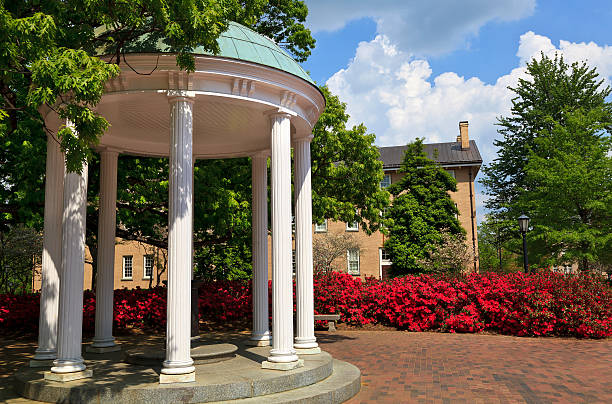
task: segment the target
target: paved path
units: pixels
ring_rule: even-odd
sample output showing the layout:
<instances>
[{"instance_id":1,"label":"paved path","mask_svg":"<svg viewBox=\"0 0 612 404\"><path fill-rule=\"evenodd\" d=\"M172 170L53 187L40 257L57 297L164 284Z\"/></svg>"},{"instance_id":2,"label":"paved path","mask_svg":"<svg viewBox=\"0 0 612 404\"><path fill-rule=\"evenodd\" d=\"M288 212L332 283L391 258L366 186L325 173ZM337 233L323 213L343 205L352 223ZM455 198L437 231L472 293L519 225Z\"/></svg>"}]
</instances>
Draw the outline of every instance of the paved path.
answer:
<instances>
[{"instance_id":1,"label":"paved path","mask_svg":"<svg viewBox=\"0 0 612 404\"><path fill-rule=\"evenodd\" d=\"M362 390L350 403L567 403L612 403L612 339L602 341L549 338L538 339L491 335L425 333L413 333L394 331L343 331L335 334L323 333L318 335L322 348L337 358L353 363L362 370Z\"/></svg>"},{"instance_id":2,"label":"paved path","mask_svg":"<svg viewBox=\"0 0 612 404\"><path fill-rule=\"evenodd\" d=\"M341 331L332 334L325 332L316 333L323 349L338 358L356 364L362 371L362 391L349 403L584 403L612 403L612 340L599 341L547 338L536 339L489 335L422 333L411 333L395 331ZM0 402L19 404L33 402L19 398L12 392L10 376L15 369L25 363L35 348L36 340L18 341L0 340ZM157 338L140 337L120 338L127 345L153 343Z\"/></svg>"}]
</instances>

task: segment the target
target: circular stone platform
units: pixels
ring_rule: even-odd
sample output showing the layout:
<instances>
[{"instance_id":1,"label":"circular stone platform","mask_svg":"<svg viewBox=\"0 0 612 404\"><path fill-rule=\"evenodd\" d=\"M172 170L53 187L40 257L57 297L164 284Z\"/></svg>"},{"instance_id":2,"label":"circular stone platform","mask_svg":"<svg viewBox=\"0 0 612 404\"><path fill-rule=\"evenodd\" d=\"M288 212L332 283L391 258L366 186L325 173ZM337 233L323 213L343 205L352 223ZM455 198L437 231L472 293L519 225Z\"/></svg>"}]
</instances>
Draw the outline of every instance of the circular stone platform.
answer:
<instances>
[{"instance_id":1,"label":"circular stone platform","mask_svg":"<svg viewBox=\"0 0 612 404\"><path fill-rule=\"evenodd\" d=\"M208 344L194 345L191 349L191 357L196 365L216 363L228 360L234 358L238 349L236 345L224 343L226 344ZM148 348L139 348L131 349L125 352L125 361L131 364L149 366L160 366L165 358L166 354L165 349L161 348L150 347Z\"/></svg>"},{"instance_id":2,"label":"circular stone platform","mask_svg":"<svg viewBox=\"0 0 612 404\"><path fill-rule=\"evenodd\" d=\"M304 361L304 367L288 371L281 371L261 369L261 363L269 354L270 347L245 347L239 346L234 357L221 362L196 365L196 383L159 384L160 366L136 366L122 361L122 352L108 353L103 357L85 354L87 368L93 370L93 377L63 383L44 380L44 369L24 368L16 373L16 391L30 399L47 402L94 403L174 403L179 402L200 403L232 400L267 403L272 402L295 403L314 402L341 403L356 394L360 387L360 372L355 366L334 359L327 353L300 356Z\"/></svg>"}]
</instances>

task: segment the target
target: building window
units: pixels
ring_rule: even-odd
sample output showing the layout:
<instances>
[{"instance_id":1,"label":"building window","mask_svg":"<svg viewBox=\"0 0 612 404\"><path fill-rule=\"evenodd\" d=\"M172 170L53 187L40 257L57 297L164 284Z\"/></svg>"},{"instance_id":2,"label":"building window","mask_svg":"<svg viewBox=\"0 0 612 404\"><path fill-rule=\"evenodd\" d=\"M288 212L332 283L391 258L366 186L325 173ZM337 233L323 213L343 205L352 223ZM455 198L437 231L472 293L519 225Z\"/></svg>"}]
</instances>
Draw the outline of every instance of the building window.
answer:
<instances>
[{"instance_id":1,"label":"building window","mask_svg":"<svg viewBox=\"0 0 612 404\"><path fill-rule=\"evenodd\" d=\"M386 265L391 263L390 256L388 252L383 248L381 250L381 261Z\"/></svg>"},{"instance_id":2,"label":"building window","mask_svg":"<svg viewBox=\"0 0 612 404\"><path fill-rule=\"evenodd\" d=\"M347 222L346 225L346 231L358 231L359 229L359 225L358 221L353 221L355 222Z\"/></svg>"},{"instance_id":3,"label":"building window","mask_svg":"<svg viewBox=\"0 0 612 404\"><path fill-rule=\"evenodd\" d=\"M354 275L360 275L359 253L359 249L351 249L347 250L347 270L349 274Z\"/></svg>"},{"instance_id":4,"label":"building window","mask_svg":"<svg viewBox=\"0 0 612 404\"><path fill-rule=\"evenodd\" d=\"M455 170L445 170L455 179L456 179L455 172Z\"/></svg>"},{"instance_id":5,"label":"building window","mask_svg":"<svg viewBox=\"0 0 612 404\"><path fill-rule=\"evenodd\" d=\"M320 224L315 224L315 232L327 232L327 219L326 219Z\"/></svg>"},{"instance_id":6,"label":"building window","mask_svg":"<svg viewBox=\"0 0 612 404\"><path fill-rule=\"evenodd\" d=\"M127 280L131 280L133 276L133 257L131 256L123 256L123 270L122 279Z\"/></svg>"},{"instance_id":7,"label":"building window","mask_svg":"<svg viewBox=\"0 0 612 404\"><path fill-rule=\"evenodd\" d=\"M386 228L385 223L385 221L387 217L388 212L388 208L386 207L381 210L380 215L381 219L381 223L380 227L384 229Z\"/></svg>"},{"instance_id":8,"label":"building window","mask_svg":"<svg viewBox=\"0 0 612 404\"><path fill-rule=\"evenodd\" d=\"M143 279L149 279L152 277L153 273L154 259L152 255L146 255L144 256L144 260L143 269L144 267L143 274Z\"/></svg>"},{"instance_id":9,"label":"building window","mask_svg":"<svg viewBox=\"0 0 612 404\"><path fill-rule=\"evenodd\" d=\"M389 174L384 174L383 179L380 183L380 186L383 190L391 185L391 175Z\"/></svg>"}]
</instances>

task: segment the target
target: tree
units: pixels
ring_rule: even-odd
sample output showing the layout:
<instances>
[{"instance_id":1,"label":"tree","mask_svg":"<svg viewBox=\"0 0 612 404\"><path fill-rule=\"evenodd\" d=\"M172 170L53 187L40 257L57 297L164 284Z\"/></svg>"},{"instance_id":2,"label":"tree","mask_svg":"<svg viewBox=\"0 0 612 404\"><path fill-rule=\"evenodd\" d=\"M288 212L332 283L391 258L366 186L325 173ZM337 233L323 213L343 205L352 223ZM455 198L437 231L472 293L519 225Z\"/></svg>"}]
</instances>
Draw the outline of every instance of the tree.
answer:
<instances>
[{"instance_id":1,"label":"tree","mask_svg":"<svg viewBox=\"0 0 612 404\"><path fill-rule=\"evenodd\" d=\"M360 244L356 238L351 234L341 233L326 233L322 234L315 234L313 241L313 260L314 272L318 274L328 274L335 269L333 264L335 260L346 255L348 250L355 249L360 249Z\"/></svg>"},{"instance_id":2,"label":"tree","mask_svg":"<svg viewBox=\"0 0 612 404\"><path fill-rule=\"evenodd\" d=\"M473 255L466 243L465 235L461 234L451 234L448 230L444 229L440 233L440 241L431 249L425 254L425 258L418 260L418 264L428 273L437 273L458 274L466 271L470 263L474 261Z\"/></svg>"},{"instance_id":3,"label":"tree","mask_svg":"<svg viewBox=\"0 0 612 404\"><path fill-rule=\"evenodd\" d=\"M496 220L509 224L514 223L520 214L525 213L531 217L535 232L528 233L530 262L537 264L556 259L561 255L581 260L584 268L591 259L604 259L600 253L608 241L600 236L607 228L609 233L610 205L598 190L605 191L610 177L606 154L609 149L609 137L612 132L612 104L605 101L611 92L595 70L582 63L567 64L559 55L552 58L543 55L538 59L533 59L527 66L528 78L519 80L518 86L510 89L517 95L512 102L511 116L498 118L502 139L494 142L498 149L498 156L493 163L483 168L484 176L481 182L490 198L486 203ZM514 229L502 235L503 240L508 241L518 237ZM570 164L571 171L566 170L565 163ZM578 245L582 252L577 254ZM559 170L565 175L562 179Z\"/></svg>"},{"instance_id":4,"label":"tree","mask_svg":"<svg viewBox=\"0 0 612 404\"><path fill-rule=\"evenodd\" d=\"M517 259L522 259L520 248L514 240L505 241L502 237L503 234L511 234L512 230L507 228L505 223L497 221L489 215L485 215L484 219L478 226L479 272L493 272L504 273L516 270L522 270L522 267L516 263ZM513 231L518 233L518 228Z\"/></svg>"},{"instance_id":5,"label":"tree","mask_svg":"<svg viewBox=\"0 0 612 404\"><path fill-rule=\"evenodd\" d=\"M12 227L8 232L0 231L0 293L14 293L19 289L24 293L31 290L32 278L35 274L35 268L40 265L42 249L42 238L41 234L30 228L20 225Z\"/></svg>"},{"instance_id":6,"label":"tree","mask_svg":"<svg viewBox=\"0 0 612 404\"><path fill-rule=\"evenodd\" d=\"M520 196L517 205L531 213L533 226L529 238L544 245L541 262L554 264L560 262L578 262L582 270L588 270L594 262L612 263L612 142L610 136L605 134L604 122L612 122L610 111L600 106L587 111L581 109L567 112L564 124L556 122L551 132L539 136L534 141L537 151L531 151L525 169L526 177L531 189Z\"/></svg>"},{"instance_id":7,"label":"tree","mask_svg":"<svg viewBox=\"0 0 612 404\"><path fill-rule=\"evenodd\" d=\"M448 192L456 190L456 181L448 172L427 156L423 146L423 139L418 139L408 144L400 171L404 175L399 181L387 188L393 196L392 204L387 213L389 236L384 245L390 256L392 263L392 274L396 276L411 273L425 272L426 268L420 263L431 258L431 254L442 241L442 232L445 228L452 236L465 234L457 219L458 211Z\"/></svg>"},{"instance_id":8,"label":"tree","mask_svg":"<svg viewBox=\"0 0 612 404\"><path fill-rule=\"evenodd\" d=\"M363 230L370 234L380 228L382 213L389 203L389 193L380 187L380 182L383 178L382 164L378 150L374 144L375 135L366 133L366 127L362 124L350 128L345 127L350 116L346 113L346 105L330 92L327 86L319 87L326 98L326 107L313 130L312 153L313 221L319 223L326 219L349 222L359 222Z\"/></svg>"}]
</instances>

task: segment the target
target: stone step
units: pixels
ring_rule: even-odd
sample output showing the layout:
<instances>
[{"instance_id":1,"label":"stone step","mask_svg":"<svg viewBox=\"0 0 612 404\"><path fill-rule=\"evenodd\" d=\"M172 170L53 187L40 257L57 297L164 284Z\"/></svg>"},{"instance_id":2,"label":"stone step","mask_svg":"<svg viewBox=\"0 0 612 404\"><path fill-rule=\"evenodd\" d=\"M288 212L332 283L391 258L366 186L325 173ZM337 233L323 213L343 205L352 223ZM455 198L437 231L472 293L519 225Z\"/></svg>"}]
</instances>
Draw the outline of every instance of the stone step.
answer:
<instances>
[{"instance_id":1,"label":"stone step","mask_svg":"<svg viewBox=\"0 0 612 404\"><path fill-rule=\"evenodd\" d=\"M288 404L308 403L309 404L333 404L345 402L357 394L360 389L361 377L360 370L352 364L334 359L333 362L333 371L331 375L322 381L304 387L268 395L228 401L219 401L212 404L249 404L253 403Z\"/></svg>"},{"instance_id":2,"label":"stone step","mask_svg":"<svg viewBox=\"0 0 612 404\"><path fill-rule=\"evenodd\" d=\"M192 344L190 355L195 365L209 364L228 360L234 358L238 349L236 345L225 343L220 344ZM165 348L161 347L144 347L142 348L136 348L125 351L125 361L132 364L150 366L160 366L165 358L166 354Z\"/></svg>"},{"instance_id":3,"label":"stone step","mask_svg":"<svg viewBox=\"0 0 612 404\"><path fill-rule=\"evenodd\" d=\"M15 374L15 388L21 395L34 400L49 402L64 402L88 404L145 403L167 403L188 402L195 403L237 400L258 397L262 397L264 403L278 393L293 391L298 393L320 397L319 386L314 390L305 390L300 393L302 388L324 382L322 386L326 386L334 370L335 362L329 354L323 352L319 354L302 356L304 363L303 367L288 371L267 370L261 368L261 363L269 354L270 347L240 347L235 357L222 362L202 365L196 365L196 383L159 384L159 367L139 366L123 362L121 353L115 352L104 355L86 355L86 362L89 369L93 371L93 377L63 383L45 380L41 368L23 368ZM328 388L327 393L340 397L342 389L337 392L333 386ZM345 369L340 363L339 369ZM284 400L285 395L278 398Z\"/></svg>"}]
</instances>

